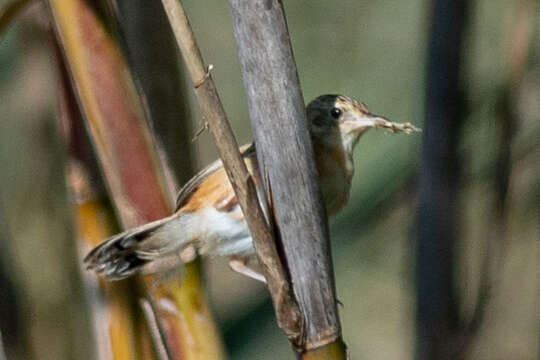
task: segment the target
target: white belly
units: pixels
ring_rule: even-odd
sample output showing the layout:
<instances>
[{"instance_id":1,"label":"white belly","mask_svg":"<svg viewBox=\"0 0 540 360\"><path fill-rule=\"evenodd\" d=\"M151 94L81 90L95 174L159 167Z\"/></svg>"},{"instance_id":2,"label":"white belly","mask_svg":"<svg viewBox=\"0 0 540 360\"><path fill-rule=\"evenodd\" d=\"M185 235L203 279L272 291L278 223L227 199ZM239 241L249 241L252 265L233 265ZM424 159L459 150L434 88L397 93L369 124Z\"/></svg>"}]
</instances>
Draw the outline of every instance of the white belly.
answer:
<instances>
[{"instance_id":1,"label":"white belly","mask_svg":"<svg viewBox=\"0 0 540 360\"><path fill-rule=\"evenodd\" d=\"M209 207L202 212L200 221L200 225L204 234L198 244L199 252L201 255L220 256L228 256L235 255L246 256L254 253L251 235L245 221L242 216L234 216L236 212L240 211L239 207L231 212L225 212L219 211L211 207Z\"/></svg>"}]
</instances>

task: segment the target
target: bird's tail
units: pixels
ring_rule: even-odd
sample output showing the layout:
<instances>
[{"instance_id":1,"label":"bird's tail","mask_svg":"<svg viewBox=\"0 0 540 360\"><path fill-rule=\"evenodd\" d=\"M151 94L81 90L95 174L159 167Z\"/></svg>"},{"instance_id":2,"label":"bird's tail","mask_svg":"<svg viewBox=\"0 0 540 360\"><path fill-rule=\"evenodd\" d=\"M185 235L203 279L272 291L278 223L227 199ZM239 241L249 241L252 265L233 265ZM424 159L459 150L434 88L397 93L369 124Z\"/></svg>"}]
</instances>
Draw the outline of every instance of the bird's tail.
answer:
<instances>
[{"instance_id":1,"label":"bird's tail","mask_svg":"<svg viewBox=\"0 0 540 360\"><path fill-rule=\"evenodd\" d=\"M145 265L158 257L171 252L180 248L183 242L179 241L175 241L170 237L175 231L177 217L173 216L152 222L126 231L116 235L106 240L88 253L84 260L87 269L95 271L110 280L119 280L130 276L139 271Z\"/></svg>"}]
</instances>

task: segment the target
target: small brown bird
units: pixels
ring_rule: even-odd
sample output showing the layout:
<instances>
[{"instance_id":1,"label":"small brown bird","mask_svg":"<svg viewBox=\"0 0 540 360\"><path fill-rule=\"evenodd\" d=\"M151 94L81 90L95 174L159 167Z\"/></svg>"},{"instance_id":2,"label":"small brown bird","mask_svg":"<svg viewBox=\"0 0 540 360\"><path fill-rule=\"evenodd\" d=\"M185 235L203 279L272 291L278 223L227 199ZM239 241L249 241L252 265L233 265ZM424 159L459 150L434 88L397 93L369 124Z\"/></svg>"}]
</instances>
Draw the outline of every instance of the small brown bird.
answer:
<instances>
[{"instance_id":1,"label":"small brown bird","mask_svg":"<svg viewBox=\"0 0 540 360\"><path fill-rule=\"evenodd\" d=\"M190 246L194 246L201 255L230 257L229 265L234 271L264 282L264 277L246 265L254 254L251 236L238 202L223 167L222 162L218 160L200 172L185 185L178 193L176 211L171 216L126 231L108 239L91 251L84 260L87 267L112 280L123 279L135 273L151 263L170 255L177 255ZM363 103L343 95L321 95L307 105L306 113L321 187L329 218L335 215L347 204L354 169L353 160L353 150L361 135L369 129L380 127L407 133L419 130L409 123L401 124L392 123L383 117L372 114ZM255 148L252 144L240 148L248 170L254 179L256 186L260 186L260 175L258 170Z\"/></svg>"}]
</instances>

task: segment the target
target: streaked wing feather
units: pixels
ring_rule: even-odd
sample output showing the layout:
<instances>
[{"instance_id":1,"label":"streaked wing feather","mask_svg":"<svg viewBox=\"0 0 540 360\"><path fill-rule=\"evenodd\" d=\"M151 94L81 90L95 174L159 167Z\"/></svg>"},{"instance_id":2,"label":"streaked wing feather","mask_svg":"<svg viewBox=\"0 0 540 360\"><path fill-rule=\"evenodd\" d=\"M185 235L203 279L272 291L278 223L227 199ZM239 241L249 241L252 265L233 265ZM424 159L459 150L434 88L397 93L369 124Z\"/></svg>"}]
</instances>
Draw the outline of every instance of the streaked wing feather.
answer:
<instances>
[{"instance_id":1,"label":"streaked wing feather","mask_svg":"<svg viewBox=\"0 0 540 360\"><path fill-rule=\"evenodd\" d=\"M177 196L176 205L175 211L177 211L182 207L187 204L192 195L193 195L202 183L212 175L223 168L222 160L217 160L212 163L202 170L186 183L180 190ZM241 147L240 148L243 157L247 158L251 157L255 155L255 147L252 142ZM224 198L228 196L225 194ZM230 205L230 202L227 203Z\"/></svg>"}]
</instances>

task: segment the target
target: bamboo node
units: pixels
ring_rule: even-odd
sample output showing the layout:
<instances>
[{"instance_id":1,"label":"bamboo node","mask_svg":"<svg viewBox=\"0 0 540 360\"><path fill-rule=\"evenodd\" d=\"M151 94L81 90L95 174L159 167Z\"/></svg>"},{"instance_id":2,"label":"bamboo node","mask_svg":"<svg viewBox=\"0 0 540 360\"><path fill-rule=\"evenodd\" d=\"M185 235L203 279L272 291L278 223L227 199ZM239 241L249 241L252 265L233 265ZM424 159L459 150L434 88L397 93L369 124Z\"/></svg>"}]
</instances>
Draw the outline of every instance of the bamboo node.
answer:
<instances>
[{"instance_id":1,"label":"bamboo node","mask_svg":"<svg viewBox=\"0 0 540 360\"><path fill-rule=\"evenodd\" d=\"M195 142L204 131L208 130L209 126L209 124L206 120L196 132L193 137L191 141L194 142Z\"/></svg>"},{"instance_id":2,"label":"bamboo node","mask_svg":"<svg viewBox=\"0 0 540 360\"><path fill-rule=\"evenodd\" d=\"M194 88L197 89L204 84L209 77L210 77L210 73L213 69L214 68L213 64L209 64L207 67L205 74L202 79L201 79L194 83Z\"/></svg>"}]
</instances>

